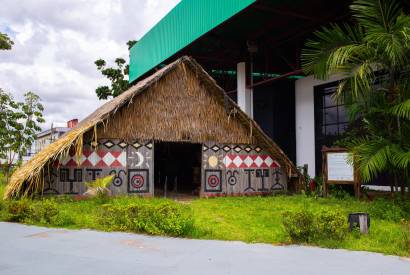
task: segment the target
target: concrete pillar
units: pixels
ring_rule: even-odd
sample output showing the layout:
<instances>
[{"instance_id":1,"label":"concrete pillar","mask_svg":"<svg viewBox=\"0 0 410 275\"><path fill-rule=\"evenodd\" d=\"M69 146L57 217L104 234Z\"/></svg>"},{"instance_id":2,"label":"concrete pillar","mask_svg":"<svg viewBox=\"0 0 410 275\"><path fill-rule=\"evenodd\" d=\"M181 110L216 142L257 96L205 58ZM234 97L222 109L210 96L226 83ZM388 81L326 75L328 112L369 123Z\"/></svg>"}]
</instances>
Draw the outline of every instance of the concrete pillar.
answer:
<instances>
[{"instance_id":1,"label":"concrete pillar","mask_svg":"<svg viewBox=\"0 0 410 275\"><path fill-rule=\"evenodd\" d=\"M241 62L237 64L237 102L240 108L247 114L252 118L253 118L253 89L251 89L247 88L246 62Z\"/></svg>"}]
</instances>

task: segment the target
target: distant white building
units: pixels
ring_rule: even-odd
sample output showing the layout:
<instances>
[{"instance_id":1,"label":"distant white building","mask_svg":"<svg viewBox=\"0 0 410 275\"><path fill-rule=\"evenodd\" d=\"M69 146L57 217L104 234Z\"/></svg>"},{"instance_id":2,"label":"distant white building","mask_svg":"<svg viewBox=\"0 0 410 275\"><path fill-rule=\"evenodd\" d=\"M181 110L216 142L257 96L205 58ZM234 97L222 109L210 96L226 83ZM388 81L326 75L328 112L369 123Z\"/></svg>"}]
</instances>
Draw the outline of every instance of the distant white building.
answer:
<instances>
[{"instance_id":1,"label":"distant white building","mask_svg":"<svg viewBox=\"0 0 410 275\"><path fill-rule=\"evenodd\" d=\"M78 119L73 119L65 123L52 123L51 128L41 132L37 134L37 136L34 145L33 151L30 155L29 158L30 157L35 154L36 154L43 149L48 145L52 143L78 124Z\"/></svg>"},{"instance_id":2,"label":"distant white building","mask_svg":"<svg viewBox=\"0 0 410 275\"><path fill-rule=\"evenodd\" d=\"M67 132L78 124L78 119L72 119L72 120L65 122L58 123L54 122L51 125L50 129L45 130L41 132L36 135L36 139L30 150L28 150L25 154L20 157L16 155L13 160L13 166L21 159L23 163L27 162L30 158L63 135L63 134ZM4 163L8 160L0 159L0 164Z\"/></svg>"}]
</instances>

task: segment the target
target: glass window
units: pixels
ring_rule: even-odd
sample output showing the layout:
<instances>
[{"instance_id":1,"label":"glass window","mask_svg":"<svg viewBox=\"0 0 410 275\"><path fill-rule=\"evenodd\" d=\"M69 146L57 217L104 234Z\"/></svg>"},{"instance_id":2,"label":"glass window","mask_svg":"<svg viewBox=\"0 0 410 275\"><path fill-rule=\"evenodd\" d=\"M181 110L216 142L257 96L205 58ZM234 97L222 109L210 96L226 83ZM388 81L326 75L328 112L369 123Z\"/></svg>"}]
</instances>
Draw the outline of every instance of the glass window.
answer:
<instances>
[{"instance_id":1,"label":"glass window","mask_svg":"<svg viewBox=\"0 0 410 275\"><path fill-rule=\"evenodd\" d=\"M335 107L327 108L323 110L325 121L324 119L324 123L325 125L330 124L337 124L338 122L338 108L337 106Z\"/></svg>"},{"instance_id":2,"label":"glass window","mask_svg":"<svg viewBox=\"0 0 410 275\"><path fill-rule=\"evenodd\" d=\"M328 107L332 106L336 106L336 105L332 97L333 93L329 94L324 95L324 106Z\"/></svg>"},{"instance_id":3,"label":"glass window","mask_svg":"<svg viewBox=\"0 0 410 275\"><path fill-rule=\"evenodd\" d=\"M316 173L320 176L322 163L322 147L325 146L329 147L345 132L348 125L348 119L345 106L340 102L336 102L333 98L338 86L338 82L337 82L315 87L315 107L315 140L316 162Z\"/></svg>"},{"instance_id":4,"label":"glass window","mask_svg":"<svg viewBox=\"0 0 410 275\"><path fill-rule=\"evenodd\" d=\"M334 124L330 125L326 125L326 130L325 134L328 136L338 136L339 132L338 124Z\"/></svg>"}]
</instances>

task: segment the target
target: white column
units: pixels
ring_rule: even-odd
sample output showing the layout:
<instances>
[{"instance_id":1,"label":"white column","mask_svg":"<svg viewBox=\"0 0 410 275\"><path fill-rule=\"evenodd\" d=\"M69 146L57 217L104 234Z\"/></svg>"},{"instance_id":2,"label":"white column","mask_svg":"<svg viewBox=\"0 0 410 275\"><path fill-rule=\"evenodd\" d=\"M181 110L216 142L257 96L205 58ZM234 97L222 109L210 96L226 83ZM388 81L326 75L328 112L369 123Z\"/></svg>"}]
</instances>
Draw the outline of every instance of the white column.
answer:
<instances>
[{"instance_id":1,"label":"white column","mask_svg":"<svg viewBox=\"0 0 410 275\"><path fill-rule=\"evenodd\" d=\"M247 77L246 70L246 64L245 62L241 62L237 64L237 102L240 108L247 114L252 118L253 118L253 89L251 89L247 88L247 84L246 81Z\"/></svg>"}]
</instances>

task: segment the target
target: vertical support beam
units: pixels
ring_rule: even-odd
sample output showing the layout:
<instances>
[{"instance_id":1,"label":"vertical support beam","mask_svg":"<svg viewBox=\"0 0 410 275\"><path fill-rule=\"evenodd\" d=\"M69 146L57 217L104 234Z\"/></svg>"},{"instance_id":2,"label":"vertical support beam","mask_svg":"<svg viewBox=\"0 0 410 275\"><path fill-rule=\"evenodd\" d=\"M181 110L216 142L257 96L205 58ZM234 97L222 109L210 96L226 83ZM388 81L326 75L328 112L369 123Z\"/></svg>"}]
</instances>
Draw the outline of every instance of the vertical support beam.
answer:
<instances>
[{"instance_id":1,"label":"vertical support beam","mask_svg":"<svg viewBox=\"0 0 410 275\"><path fill-rule=\"evenodd\" d=\"M248 115L252 118L253 118L253 89L251 89L247 88L247 79L246 66L246 62L241 62L237 64L237 102L240 108Z\"/></svg>"}]
</instances>

